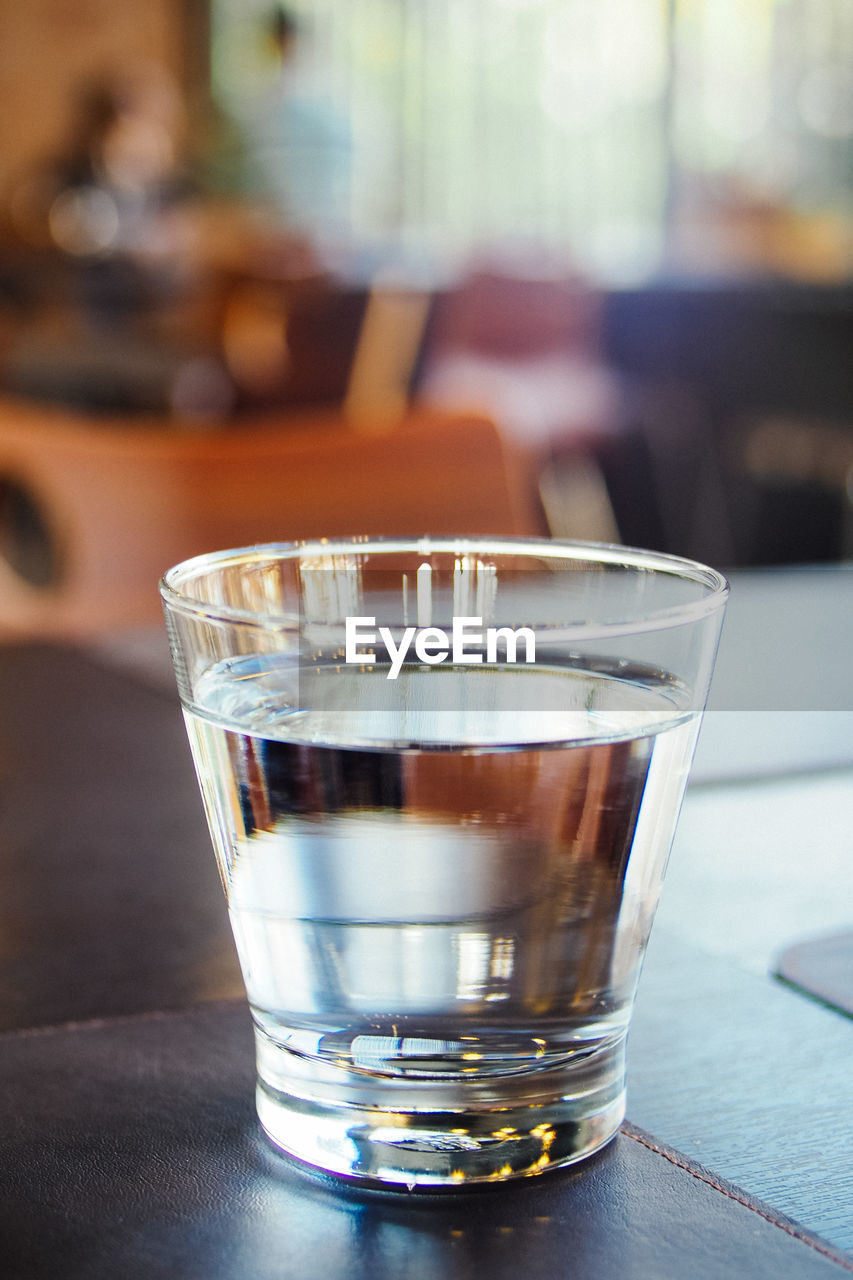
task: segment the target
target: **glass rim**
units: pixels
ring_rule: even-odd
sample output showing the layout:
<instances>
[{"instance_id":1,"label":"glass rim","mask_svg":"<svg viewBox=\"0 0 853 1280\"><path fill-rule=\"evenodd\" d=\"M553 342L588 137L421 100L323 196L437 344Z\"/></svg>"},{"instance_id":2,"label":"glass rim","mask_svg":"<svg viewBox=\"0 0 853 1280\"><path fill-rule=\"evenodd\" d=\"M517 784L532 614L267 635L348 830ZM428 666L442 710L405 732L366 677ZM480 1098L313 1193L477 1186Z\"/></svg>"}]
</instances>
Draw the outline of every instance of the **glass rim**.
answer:
<instances>
[{"instance_id":1,"label":"glass rim","mask_svg":"<svg viewBox=\"0 0 853 1280\"><path fill-rule=\"evenodd\" d=\"M212 621L279 630L299 626L297 612L260 611L205 600L185 588L205 572L232 564L260 562L265 560L291 561L304 557L328 557L356 552L469 555L488 550L492 554L567 561L595 561L601 566L663 573L705 588L705 594L692 601L636 614L611 622L577 620L567 625L570 630L586 634L595 629L610 635L627 631L650 631L697 621L723 608L731 588L723 573L691 558L621 544L539 537L474 535L377 536L363 535L261 543L204 553L182 560L162 573L158 587L165 608Z\"/></svg>"}]
</instances>

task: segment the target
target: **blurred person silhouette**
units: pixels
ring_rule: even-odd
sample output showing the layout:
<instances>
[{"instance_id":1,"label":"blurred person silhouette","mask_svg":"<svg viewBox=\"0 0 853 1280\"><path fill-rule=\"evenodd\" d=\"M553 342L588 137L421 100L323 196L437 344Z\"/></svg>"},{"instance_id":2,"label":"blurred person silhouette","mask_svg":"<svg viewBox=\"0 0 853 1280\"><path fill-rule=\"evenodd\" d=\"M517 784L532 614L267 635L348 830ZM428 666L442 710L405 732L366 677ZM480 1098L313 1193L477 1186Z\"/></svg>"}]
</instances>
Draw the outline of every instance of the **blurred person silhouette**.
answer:
<instances>
[{"instance_id":1,"label":"blurred person silhouette","mask_svg":"<svg viewBox=\"0 0 853 1280\"><path fill-rule=\"evenodd\" d=\"M139 312L168 301L185 284L190 233L184 210L193 189L180 160L184 129L183 107L178 89L166 70L155 64L138 64L85 84L79 92L64 152L50 167L42 186L49 240L75 263L80 302L88 319L102 326L130 320Z\"/></svg>"},{"instance_id":2,"label":"blurred person silhouette","mask_svg":"<svg viewBox=\"0 0 853 1280\"><path fill-rule=\"evenodd\" d=\"M283 228L318 245L348 240L352 230L353 136L351 121L327 75L317 64L301 19L289 9L278 6L269 15L264 33L277 61L277 73L272 88L253 105L246 123L249 181L256 194L265 201Z\"/></svg>"},{"instance_id":3,"label":"blurred person silhouette","mask_svg":"<svg viewBox=\"0 0 853 1280\"><path fill-rule=\"evenodd\" d=\"M207 422L228 412L233 393L208 334L205 269L198 231L199 190L186 161L186 122L181 92L167 69L156 63L136 62L87 81L78 90L64 147L34 178L21 206L29 221L42 223L41 241L54 251L53 297L17 340L4 369L6 384L17 393L95 410L168 411L179 417Z\"/></svg>"}]
</instances>

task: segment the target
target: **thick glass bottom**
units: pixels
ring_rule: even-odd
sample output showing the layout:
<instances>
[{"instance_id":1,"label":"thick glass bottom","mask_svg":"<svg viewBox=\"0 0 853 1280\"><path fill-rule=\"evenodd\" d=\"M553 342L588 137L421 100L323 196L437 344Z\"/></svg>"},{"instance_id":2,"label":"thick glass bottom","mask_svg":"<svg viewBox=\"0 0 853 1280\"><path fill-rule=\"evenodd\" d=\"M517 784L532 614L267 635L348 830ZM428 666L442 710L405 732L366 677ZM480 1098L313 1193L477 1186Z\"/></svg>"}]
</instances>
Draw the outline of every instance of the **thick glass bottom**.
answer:
<instances>
[{"instance_id":1,"label":"thick glass bottom","mask_svg":"<svg viewBox=\"0 0 853 1280\"><path fill-rule=\"evenodd\" d=\"M530 1176L580 1161L602 1147L614 1136L624 1115L624 1039L557 1067L490 1080L487 1091L464 1079L421 1082L412 1090L399 1080L352 1078L342 1070L338 1090L322 1070L313 1090L302 1058L291 1081L284 1070L291 1055L258 1030L258 1065L257 1110L263 1129L277 1148L319 1170L376 1184L407 1189L447 1188Z\"/></svg>"}]
</instances>

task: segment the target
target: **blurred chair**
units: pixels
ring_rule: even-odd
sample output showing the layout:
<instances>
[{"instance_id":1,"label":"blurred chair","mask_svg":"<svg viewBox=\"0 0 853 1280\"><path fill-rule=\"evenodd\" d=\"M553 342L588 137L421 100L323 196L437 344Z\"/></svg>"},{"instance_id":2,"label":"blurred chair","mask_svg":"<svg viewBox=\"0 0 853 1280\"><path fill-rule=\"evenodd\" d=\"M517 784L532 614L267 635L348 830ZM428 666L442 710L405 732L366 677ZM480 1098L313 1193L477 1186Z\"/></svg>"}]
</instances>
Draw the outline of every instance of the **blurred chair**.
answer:
<instances>
[{"instance_id":1,"label":"blurred chair","mask_svg":"<svg viewBox=\"0 0 853 1280\"><path fill-rule=\"evenodd\" d=\"M519 482L510 451L489 420L473 414L411 409L383 434L358 432L339 412L322 410L253 419L253 424L200 434L182 434L163 421L96 421L27 404L0 401L0 635L91 636L106 630L160 620L157 578L168 565L191 555L232 546L334 535L451 533L524 534L541 532L538 511Z\"/></svg>"},{"instance_id":2,"label":"blurred chair","mask_svg":"<svg viewBox=\"0 0 853 1280\"><path fill-rule=\"evenodd\" d=\"M600 306L597 293L558 264L523 255L520 261L497 259L475 266L436 303L422 361L419 394L433 403L477 405L496 419L500 428L524 444L541 448L553 441L596 439L615 430L619 400L619 381L602 356Z\"/></svg>"},{"instance_id":3,"label":"blurred chair","mask_svg":"<svg viewBox=\"0 0 853 1280\"><path fill-rule=\"evenodd\" d=\"M340 404L346 394L367 305L367 287L332 281L321 277L282 279L256 272L233 281L223 292L221 340L225 364L234 385L238 409L249 409Z\"/></svg>"},{"instance_id":4,"label":"blurred chair","mask_svg":"<svg viewBox=\"0 0 853 1280\"><path fill-rule=\"evenodd\" d=\"M614 528L596 455L600 446L616 437L622 424L621 383L602 355L600 297L562 262L554 262L548 254L525 250L489 255L472 266L434 305L416 388L424 402L447 409L465 408L486 413L518 451L526 470L526 484L541 495L553 534L596 539ZM566 499L559 496L565 483Z\"/></svg>"},{"instance_id":5,"label":"blurred chair","mask_svg":"<svg viewBox=\"0 0 853 1280\"><path fill-rule=\"evenodd\" d=\"M734 562L734 536L730 509L733 502L718 441L706 406L690 387L673 379L635 384L626 396L624 425L620 434L601 448L597 454L623 542L728 567Z\"/></svg>"},{"instance_id":6,"label":"blurred chair","mask_svg":"<svg viewBox=\"0 0 853 1280\"><path fill-rule=\"evenodd\" d=\"M735 424L739 445L737 462L744 503L749 513L748 560L754 564L779 564L828 562L853 559L853 427L850 423L779 416L744 417Z\"/></svg>"},{"instance_id":7,"label":"blurred chair","mask_svg":"<svg viewBox=\"0 0 853 1280\"><path fill-rule=\"evenodd\" d=\"M224 296L221 341L225 365L234 387L237 408L304 408L310 405L343 405L348 419L355 425L397 421L410 399L413 379L429 308L428 292L378 277L367 283L351 283L320 276L287 279L269 270L265 276L260 270L233 281Z\"/></svg>"},{"instance_id":8,"label":"blurred chair","mask_svg":"<svg viewBox=\"0 0 853 1280\"><path fill-rule=\"evenodd\" d=\"M608 543L618 543L622 537L604 476L596 461L580 451L571 451L562 457L558 456L546 463L539 480L539 492L549 532L555 538Z\"/></svg>"}]
</instances>

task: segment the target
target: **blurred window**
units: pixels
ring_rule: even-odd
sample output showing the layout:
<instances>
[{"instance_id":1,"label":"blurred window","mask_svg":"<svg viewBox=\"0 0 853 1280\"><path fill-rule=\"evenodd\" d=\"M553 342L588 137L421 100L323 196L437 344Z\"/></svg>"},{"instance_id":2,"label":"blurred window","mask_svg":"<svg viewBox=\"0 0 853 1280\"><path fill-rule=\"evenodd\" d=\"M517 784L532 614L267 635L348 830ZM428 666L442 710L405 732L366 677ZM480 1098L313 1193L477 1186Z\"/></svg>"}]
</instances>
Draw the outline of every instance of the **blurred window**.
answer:
<instances>
[{"instance_id":1,"label":"blurred window","mask_svg":"<svg viewBox=\"0 0 853 1280\"><path fill-rule=\"evenodd\" d=\"M803 215L849 216L853 167L853 2L847 0L293 0L289 7L305 19L318 58L345 99L365 164L356 172L351 223L362 235L391 232L415 244L457 249L510 233L535 236L572 246L577 260L611 281L639 279L660 263L682 194L728 184L742 195ZM213 0L213 87L222 104L236 112L271 73L261 34L270 6L263 0ZM379 118L390 131L391 162L381 182L369 162Z\"/></svg>"}]
</instances>

